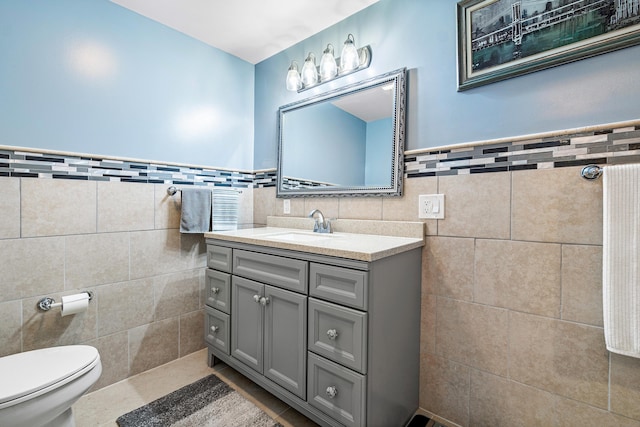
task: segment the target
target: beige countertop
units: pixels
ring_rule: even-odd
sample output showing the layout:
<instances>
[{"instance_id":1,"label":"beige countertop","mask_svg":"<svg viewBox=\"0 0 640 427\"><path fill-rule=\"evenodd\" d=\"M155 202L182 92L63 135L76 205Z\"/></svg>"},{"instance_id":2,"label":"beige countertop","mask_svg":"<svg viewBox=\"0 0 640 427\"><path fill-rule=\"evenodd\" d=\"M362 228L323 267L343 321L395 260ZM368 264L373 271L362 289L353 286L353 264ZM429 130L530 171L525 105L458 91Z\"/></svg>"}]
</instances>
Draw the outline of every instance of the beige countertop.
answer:
<instances>
[{"instance_id":1,"label":"beige countertop","mask_svg":"<svg viewBox=\"0 0 640 427\"><path fill-rule=\"evenodd\" d=\"M268 226L269 227L243 229L232 231L209 232L204 234L205 238L209 238L290 250L345 258L366 261L373 261L416 248L422 247L424 243L424 237L403 237L383 235L341 232L336 232L328 234L314 233L309 229L276 227Z\"/></svg>"}]
</instances>

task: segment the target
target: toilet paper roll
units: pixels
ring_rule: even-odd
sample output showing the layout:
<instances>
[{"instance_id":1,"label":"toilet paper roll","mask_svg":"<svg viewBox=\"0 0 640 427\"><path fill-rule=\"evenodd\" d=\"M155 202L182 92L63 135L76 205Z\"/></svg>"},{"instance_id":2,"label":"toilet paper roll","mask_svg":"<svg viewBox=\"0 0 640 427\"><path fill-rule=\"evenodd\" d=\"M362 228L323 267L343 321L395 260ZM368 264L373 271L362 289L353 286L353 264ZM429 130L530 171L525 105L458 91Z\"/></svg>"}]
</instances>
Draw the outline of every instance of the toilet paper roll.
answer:
<instances>
[{"instance_id":1,"label":"toilet paper roll","mask_svg":"<svg viewBox=\"0 0 640 427\"><path fill-rule=\"evenodd\" d=\"M80 313L86 311L88 307L89 301L89 293L79 293L81 294L76 294L62 297L62 303L61 316L65 316Z\"/></svg>"}]
</instances>

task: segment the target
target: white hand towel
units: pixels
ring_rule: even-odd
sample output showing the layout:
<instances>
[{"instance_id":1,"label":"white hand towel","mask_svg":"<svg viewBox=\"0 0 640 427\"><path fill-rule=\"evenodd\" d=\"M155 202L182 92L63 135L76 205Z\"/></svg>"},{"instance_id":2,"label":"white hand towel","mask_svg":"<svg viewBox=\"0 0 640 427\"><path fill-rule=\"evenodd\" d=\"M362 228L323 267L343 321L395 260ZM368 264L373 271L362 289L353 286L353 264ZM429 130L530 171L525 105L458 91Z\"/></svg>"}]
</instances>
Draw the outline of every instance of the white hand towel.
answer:
<instances>
[{"instance_id":1,"label":"white hand towel","mask_svg":"<svg viewBox=\"0 0 640 427\"><path fill-rule=\"evenodd\" d=\"M238 206L239 194L237 190L229 189L214 189L213 192L212 226L212 231L221 231L236 230L238 221Z\"/></svg>"},{"instance_id":2,"label":"white hand towel","mask_svg":"<svg viewBox=\"0 0 640 427\"><path fill-rule=\"evenodd\" d=\"M605 167L603 173L603 306L605 339L608 351L634 357L640 358L640 184L640 164L627 164Z\"/></svg>"}]
</instances>

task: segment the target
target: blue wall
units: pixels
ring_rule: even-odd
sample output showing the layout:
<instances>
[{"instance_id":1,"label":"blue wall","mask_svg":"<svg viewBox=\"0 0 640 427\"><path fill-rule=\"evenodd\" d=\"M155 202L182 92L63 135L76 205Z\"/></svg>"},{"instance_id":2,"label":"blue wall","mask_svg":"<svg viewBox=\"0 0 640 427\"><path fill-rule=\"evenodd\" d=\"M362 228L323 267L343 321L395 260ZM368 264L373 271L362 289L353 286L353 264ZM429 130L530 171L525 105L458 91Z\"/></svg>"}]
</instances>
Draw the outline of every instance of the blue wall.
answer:
<instances>
[{"instance_id":1,"label":"blue wall","mask_svg":"<svg viewBox=\"0 0 640 427\"><path fill-rule=\"evenodd\" d=\"M382 0L363 11L256 65L254 165L256 169L276 166L276 112L279 106L300 100L329 89L404 67L410 69L406 149L415 149L564 129L636 119L640 111L640 46L633 47L457 93L456 14L457 0ZM372 63L370 68L299 94L285 91L284 81L291 59L301 62L310 50L320 55L327 43L332 43L339 51L348 33L353 33L358 45L370 44L373 51Z\"/></svg>"},{"instance_id":2,"label":"blue wall","mask_svg":"<svg viewBox=\"0 0 640 427\"><path fill-rule=\"evenodd\" d=\"M249 170L253 170L254 66L246 62L105 0L1 0L0 8L0 145L7 145L175 162Z\"/></svg>"}]
</instances>

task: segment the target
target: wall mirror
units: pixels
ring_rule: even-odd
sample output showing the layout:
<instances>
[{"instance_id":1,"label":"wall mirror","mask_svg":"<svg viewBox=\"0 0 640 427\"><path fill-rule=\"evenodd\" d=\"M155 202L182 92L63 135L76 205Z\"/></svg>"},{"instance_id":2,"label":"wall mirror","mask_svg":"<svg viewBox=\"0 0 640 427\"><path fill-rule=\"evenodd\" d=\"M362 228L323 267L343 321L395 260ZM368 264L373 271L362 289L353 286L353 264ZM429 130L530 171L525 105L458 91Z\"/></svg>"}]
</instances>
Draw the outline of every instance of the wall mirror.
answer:
<instances>
[{"instance_id":1,"label":"wall mirror","mask_svg":"<svg viewBox=\"0 0 640 427\"><path fill-rule=\"evenodd\" d=\"M277 197L328 196L400 196L402 192L404 137L405 129L406 69L403 68L279 108L279 132L277 182Z\"/></svg>"}]
</instances>

